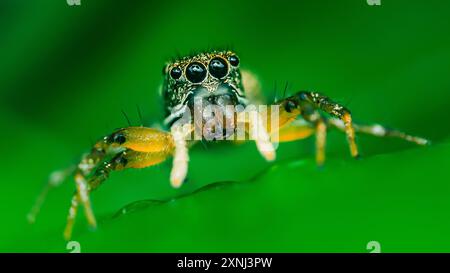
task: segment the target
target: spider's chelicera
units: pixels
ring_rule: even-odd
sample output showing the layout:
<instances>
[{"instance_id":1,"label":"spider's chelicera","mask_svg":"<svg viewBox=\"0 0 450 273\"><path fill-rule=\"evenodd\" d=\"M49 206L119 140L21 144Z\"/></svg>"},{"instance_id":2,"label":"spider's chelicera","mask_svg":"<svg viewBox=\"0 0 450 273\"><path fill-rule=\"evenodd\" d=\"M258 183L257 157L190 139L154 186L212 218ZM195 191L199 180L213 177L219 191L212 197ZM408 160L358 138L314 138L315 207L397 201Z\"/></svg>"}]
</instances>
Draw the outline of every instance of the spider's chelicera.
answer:
<instances>
[{"instance_id":1,"label":"spider's chelicera","mask_svg":"<svg viewBox=\"0 0 450 273\"><path fill-rule=\"evenodd\" d=\"M90 204L89 194L106 180L113 170L122 170L128 168L143 168L160 163L171 157L173 162L170 177L171 186L180 188L187 175L189 158L187 149L200 140L210 141L225 140L250 140L255 142L257 149L266 160L270 161L275 159L275 148L277 143L299 140L314 135L316 139L316 163L322 165L325 159L325 142L327 129L332 127L344 132L348 141L351 155L358 158L359 154L355 139L355 133L363 133L381 137L396 137L422 145L430 143L426 139L409 135L400 131L388 129L378 124L370 125L355 124L348 109L325 96L316 92L300 91L291 96L276 101L268 105L263 102L258 81L252 73L240 69L240 60L236 53L229 51L212 51L182 58L166 64L163 70L164 78L162 93L165 105L166 117L164 121L167 131L140 126L122 128L100 139L89 152L84 155L78 165L51 174L48 184L28 216L30 221L34 221L49 188L59 185L70 175L75 177L76 190L72 198L64 234L66 240L71 237L73 225L80 204L84 206L85 215L90 226L96 227L96 220Z\"/></svg>"}]
</instances>

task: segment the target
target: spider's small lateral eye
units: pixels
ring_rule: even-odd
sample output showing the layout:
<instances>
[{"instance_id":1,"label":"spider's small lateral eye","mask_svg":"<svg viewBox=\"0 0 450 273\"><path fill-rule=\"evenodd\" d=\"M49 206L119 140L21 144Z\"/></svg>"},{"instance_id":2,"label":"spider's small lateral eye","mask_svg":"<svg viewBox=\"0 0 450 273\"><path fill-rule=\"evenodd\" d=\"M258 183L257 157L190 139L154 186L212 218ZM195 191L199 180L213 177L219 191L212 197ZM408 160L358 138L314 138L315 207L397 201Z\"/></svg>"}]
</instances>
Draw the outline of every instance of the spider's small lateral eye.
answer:
<instances>
[{"instance_id":1,"label":"spider's small lateral eye","mask_svg":"<svg viewBox=\"0 0 450 273\"><path fill-rule=\"evenodd\" d=\"M115 143L122 144L126 142L126 138L123 134L119 133L120 134L115 134L113 137L113 142Z\"/></svg>"},{"instance_id":2,"label":"spider's small lateral eye","mask_svg":"<svg viewBox=\"0 0 450 273\"><path fill-rule=\"evenodd\" d=\"M228 60L232 66L237 67L239 64L239 58L235 55L233 55L229 57Z\"/></svg>"},{"instance_id":3,"label":"spider's small lateral eye","mask_svg":"<svg viewBox=\"0 0 450 273\"><path fill-rule=\"evenodd\" d=\"M182 74L182 70L178 67L175 67L171 69L170 74L171 77L176 80L180 78Z\"/></svg>"},{"instance_id":4,"label":"spider's small lateral eye","mask_svg":"<svg viewBox=\"0 0 450 273\"><path fill-rule=\"evenodd\" d=\"M219 57L214 57L210 62L208 66L210 74L214 77L220 79L227 75L228 71L228 66L225 60Z\"/></svg>"},{"instance_id":5,"label":"spider's small lateral eye","mask_svg":"<svg viewBox=\"0 0 450 273\"><path fill-rule=\"evenodd\" d=\"M198 83L202 82L205 78L207 73L206 69L204 65L198 62L191 62L186 69L186 76L189 81L193 83Z\"/></svg>"},{"instance_id":6,"label":"spider's small lateral eye","mask_svg":"<svg viewBox=\"0 0 450 273\"><path fill-rule=\"evenodd\" d=\"M293 101L289 100L285 103L284 107L287 112L290 113L296 108L297 108L298 104Z\"/></svg>"}]
</instances>

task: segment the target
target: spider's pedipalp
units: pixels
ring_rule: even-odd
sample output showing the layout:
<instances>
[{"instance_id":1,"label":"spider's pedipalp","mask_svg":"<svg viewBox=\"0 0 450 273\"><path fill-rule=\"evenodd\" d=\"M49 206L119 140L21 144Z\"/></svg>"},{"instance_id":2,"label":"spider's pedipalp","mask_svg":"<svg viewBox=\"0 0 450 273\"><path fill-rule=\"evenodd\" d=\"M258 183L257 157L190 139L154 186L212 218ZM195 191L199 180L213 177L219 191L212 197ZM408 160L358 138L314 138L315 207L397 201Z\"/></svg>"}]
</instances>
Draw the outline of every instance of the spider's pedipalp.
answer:
<instances>
[{"instance_id":1,"label":"spider's pedipalp","mask_svg":"<svg viewBox=\"0 0 450 273\"><path fill-rule=\"evenodd\" d=\"M170 180L172 187L176 188L180 188L185 179L187 174L189 157L188 153L188 149L186 141L187 136L192 132L194 128L191 124L186 124L182 125L174 124L171 128L171 134L173 138L174 142L174 152L172 170L170 176Z\"/></svg>"},{"instance_id":2,"label":"spider's pedipalp","mask_svg":"<svg viewBox=\"0 0 450 273\"><path fill-rule=\"evenodd\" d=\"M258 150L261 154L267 161L271 161L275 160L276 156L275 149L268 132L267 126L268 125L264 124L261 114L255 111L249 112L249 127L248 127L251 138L255 139L256 144Z\"/></svg>"}]
</instances>

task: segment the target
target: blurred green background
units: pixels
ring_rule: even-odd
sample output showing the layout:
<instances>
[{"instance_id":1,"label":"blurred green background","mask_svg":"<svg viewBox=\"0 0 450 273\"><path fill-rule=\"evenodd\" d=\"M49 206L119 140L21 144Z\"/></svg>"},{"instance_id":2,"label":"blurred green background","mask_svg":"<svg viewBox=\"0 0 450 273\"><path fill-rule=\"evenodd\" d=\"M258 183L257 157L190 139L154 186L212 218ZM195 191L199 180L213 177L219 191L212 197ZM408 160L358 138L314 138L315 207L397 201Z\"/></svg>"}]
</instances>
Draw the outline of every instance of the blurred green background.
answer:
<instances>
[{"instance_id":1,"label":"blurred green background","mask_svg":"<svg viewBox=\"0 0 450 273\"><path fill-rule=\"evenodd\" d=\"M28 225L25 217L51 171L75 163L97 138L127 124L121 112L127 112L134 124L140 124L135 105L140 107L148 127L164 117L158 91L163 63L174 55L216 46L230 46L238 52L242 66L257 74L268 97L289 82L289 92L300 90L318 90L347 105L357 121L382 123L433 140L431 147L418 147L398 140L359 136L358 140L364 159L356 162L350 158L344 135L338 132L329 132L327 151L327 165L319 171L314 164L314 139L280 145L276 163L265 163L252 143L238 145L220 144L195 147L191 153L189 180L180 190L171 189L168 181L170 162L151 168L113 173L110 179L92 195L93 206L100 223L96 232L88 230L83 213L79 215L73 238L81 243L81 252L205 252L214 251L237 252L368 252L366 245L370 240L380 241L382 252L450 252L449 100L450 96L450 3L446 1L382 1L382 6L369 6L364 0L342 1L141 1L81 0L81 6L69 6L64 0L53 1L2 0L0 4L0 81L2 140L0 205L2 212L0 231L0 252L68 252L62 234L73 188L72 180L51 192L35 225ZM167 200L159 204L141 201L136 212L122 215L116 214L123 207L139 200ZM195 194L189 194L206 185L227 180Z\"/></svg>"}]
</instances>

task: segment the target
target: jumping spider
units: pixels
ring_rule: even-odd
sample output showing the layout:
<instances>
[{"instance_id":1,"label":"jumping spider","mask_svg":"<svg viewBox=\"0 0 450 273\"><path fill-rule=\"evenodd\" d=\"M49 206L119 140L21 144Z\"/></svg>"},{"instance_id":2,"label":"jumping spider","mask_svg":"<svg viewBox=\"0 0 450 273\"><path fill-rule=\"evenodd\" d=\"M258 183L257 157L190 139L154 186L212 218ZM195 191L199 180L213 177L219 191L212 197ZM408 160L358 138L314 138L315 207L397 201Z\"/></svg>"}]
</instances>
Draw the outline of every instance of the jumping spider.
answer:
<instances>
[{"instance_id":1,"label":"jumping spider","mask_svg":"<svg viewBox=\"0 0 450 273\"><path fill-rule=\"evenodd\" d=\"M78 165L52 174L46 187L28 216L30 221L34 220L49 189L60 184L68 175L75 175L76 190L72 198L64 234L65 239L70 239L78 208L80 203L84 206L86 218L90 226L96 227L96 220L90 204L89 193L102 184L108 177L111 171L132 168L145 168L162 162L172 156L173 162L170 178L171 185L176 188L181 186L186 177L188 168L188 149L194 141L187 137L201 125L189 115L201 111L203 106L213 106L227 113L226 106L247 106L259 97L259 84L252 74L239 68L240 60L233 51L211 51L178 59L165 65L163 70L164 80L162 90L167 116L164 122L168 131L144 127L130 127L122 128L100 139L93 147L90 152L84 155ZM348 109L320 93L301 91L293 95L274 102L273 105L278 106L278 128L266 123L263 132L254 140L259 151L266 160L270 161L275 159L275 151L270 138L270 132L278 130L278 142L296 141L316 134L316 163L322 165L325 159L325 143L327 128L334 127L345 132L352 157L358 157L358 149L355 140L355 132L368 134L380 137L397 137L423 146L429 142L425 139L409 135L399 131L388 129L380 125L360 125L352 122L352 117ZM244 120L246 132L251 129L251 121L261 125L262 121L257 114L255 119ZM226 115L224 123L237 124L235 115ZM225 137L230 137L235 131L223 130L221 134ZM219 125L218 120L213 118L213 129ZM195 100L202 102L200 107L196 106ZM204 122L204 115L199 119Z\"/></svg>"}]
</instances>

